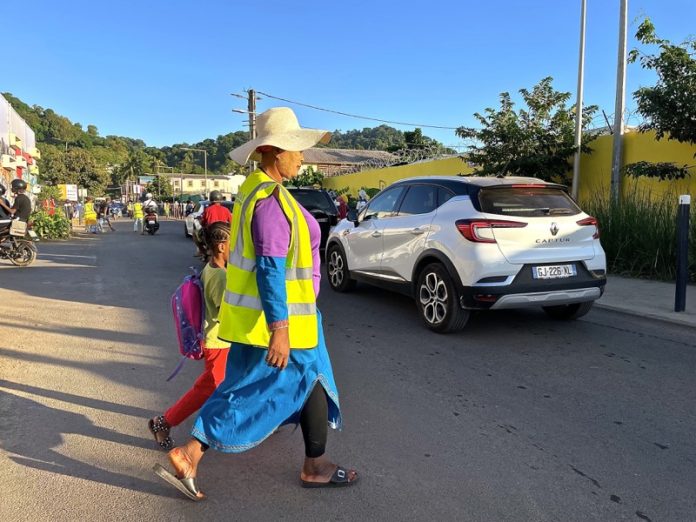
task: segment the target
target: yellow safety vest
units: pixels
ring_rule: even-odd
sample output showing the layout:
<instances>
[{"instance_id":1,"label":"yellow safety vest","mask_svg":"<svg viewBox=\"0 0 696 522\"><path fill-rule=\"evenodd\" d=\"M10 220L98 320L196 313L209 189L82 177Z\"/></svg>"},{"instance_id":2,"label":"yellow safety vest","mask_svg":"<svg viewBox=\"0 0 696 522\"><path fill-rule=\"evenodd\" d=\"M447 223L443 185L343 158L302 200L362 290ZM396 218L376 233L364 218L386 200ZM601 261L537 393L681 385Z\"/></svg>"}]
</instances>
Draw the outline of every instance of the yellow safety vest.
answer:
<instances>
[{"instance_id":1,"label":"yellow safety vest","mask_svg":"<svg viewBox=\"0 0 696 522\"><path fill-rule=\"evenodd\" d=\"M90 203L85 203L84 208L84 216L85 220L96 220L97 218L97 214L95 210L94 205L93 203L89 202Z\"/></svg>"},{"instance_id":2,"label":"yellow safety vest","mask_svg":"<svg viewBox=\"0 0 696 522\"><path fill-rule=\"evenodd\" d=\"M141 219L144 217L142 204L138 202L136 202L133 207L133 215L134 219Z\"/></svg>"},{"instance_id":3,"label":"yellow safety vest","mask_svg":"<svg viewBox=\"0 0 696 522\"><path fill-rule=\"evenodd\" d=\"M318 324L313 281L313 259L309 229L299 206L289 191L260 170L249 175L238 191L232 214L230 245L230 255L228 260L226 289L219 315L219 338L229 342L237 342L264 348L269 347L270 333L262 306L256 276L256 254L252 238L251 225L256 203L260 200L274 196L274 191L278 191L277 197L283 212L291 225L291 238L286 263L286 293L288 302L290 347L294 349L307 349L316 347L318 343Z\"/></svg>"}]
</instances>

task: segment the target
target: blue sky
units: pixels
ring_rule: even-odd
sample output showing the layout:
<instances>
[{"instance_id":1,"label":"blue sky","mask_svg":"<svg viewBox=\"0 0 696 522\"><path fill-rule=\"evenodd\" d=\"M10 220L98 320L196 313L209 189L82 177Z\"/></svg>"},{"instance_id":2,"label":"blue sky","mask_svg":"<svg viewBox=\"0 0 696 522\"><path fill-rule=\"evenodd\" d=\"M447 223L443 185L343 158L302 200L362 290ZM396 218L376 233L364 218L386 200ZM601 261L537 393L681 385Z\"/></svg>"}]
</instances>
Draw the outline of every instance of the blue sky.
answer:
<instances>
[{"instance_id":1,"label":"blue sky","mask_svg":"<svg viewBox=\"0 0 696 522\"><path fill-rule=\"evenodd\" d=\"M28 103L49 107L84 125L95 124L102 135L115 134L144 139L150 146L192 142L245 128L244 116L230 111L246 104L229 94L251 88L278 96L336 110L391 120L456 127L475 124L471 114L497 104L498 93L532 86L545 76L553 76L555 88L576 93L580 0L467 0L318 2L314 1L198 1L166 0L93 2L95 1L29 1L13 19L12 51L5 53L5 67L0 90L11 92ZM588 0L585 100L612 114L615 94L619 0ZM643 15L651 17L661 37L680 42L694 31L696 4L693 0L629 0L629 50L635 43L633 36ZM379 124L293 106L304 126L346 130ZM627 71L628 108L635 107L629 94L639 86L654 83L653 75L632 64ZM424 129L424 133L448 144L462 144L450 130ZM258 111L284 104L271 100L261 100Z\"/></svg>"}]
</instances>

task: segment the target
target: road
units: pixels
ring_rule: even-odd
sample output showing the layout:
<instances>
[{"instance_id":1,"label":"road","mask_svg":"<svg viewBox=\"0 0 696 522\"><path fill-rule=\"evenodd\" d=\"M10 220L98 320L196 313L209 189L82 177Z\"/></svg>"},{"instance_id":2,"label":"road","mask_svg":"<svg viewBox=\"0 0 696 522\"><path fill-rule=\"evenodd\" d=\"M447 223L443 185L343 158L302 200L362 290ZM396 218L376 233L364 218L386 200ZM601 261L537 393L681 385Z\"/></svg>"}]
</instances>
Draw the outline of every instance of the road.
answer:
<instances>
[{"instance_id":1,"label":"road","mask_svg":"<svg viewBox=\"0 0 696 522\"><path fill-rule=\"evenodd\" d=\"M364 286L352 294L336 295L324 283L319 300L346 423L343 431L329 434L329 454L339 462L359 469L362 483L344 490L303 490L298 485L303 443L299 431L286 426L255 450L239 455L209 454L202 463L200 485L210 498L199 504L188 502L150 473L154 462L166 463L166 455L156 449L146 427L146 419L163 410L191 384L201 366L191 361L171 384L164 380L177 361L168 297L194 260L180 222L165 222L155 238L133 234L128 222L120 221L115 233L40 244L40 259L29 270L0 265L0 520L399 520L536 521L693 520L696 515L696 412L696 337L692 330L602 310L570 323L553 322L537 311L500 312L477 315L463 333L441 337L422 329L410 299ZM173 432L175 441L184 441L193 419Z\"/></svg>"}]
</instances>

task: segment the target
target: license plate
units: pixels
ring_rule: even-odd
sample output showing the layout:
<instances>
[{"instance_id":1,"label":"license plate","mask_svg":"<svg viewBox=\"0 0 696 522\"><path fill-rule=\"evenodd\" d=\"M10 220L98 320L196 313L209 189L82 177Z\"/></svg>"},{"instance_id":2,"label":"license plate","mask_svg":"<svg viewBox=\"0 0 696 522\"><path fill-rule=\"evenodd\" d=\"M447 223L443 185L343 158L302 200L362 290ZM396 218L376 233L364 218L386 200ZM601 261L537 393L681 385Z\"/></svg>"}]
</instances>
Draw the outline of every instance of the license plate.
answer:
<instances>
[{"instance_id":1,"label":"license plate","mask_svg":"<svg viewBox=\"0 0 696 522\"><path fill-rule=\"evenodd\" d=\"M566 265L536 266L532 268L532 274L534 279L552 279L573 277L577 275L575 265L571 264Z\"/></svg>"},{"instance_id":2,"label":"license plate","mask_svg":"<svg viewBox=\"0 0 696 522\"><path fill-rule=\"evenodd\" d=\"M149 226L150 225L154 225L155 223L155 221L148 221Z\"/></svg>"},{"instance_id":3,"label":"license plate","mask_svg":"<svg viewBox=\"0 0 696 522\"><path fill-rule=\"evenodd\" d=\"M33 230L29 230L28 232L29 236L33 239L37 239L38 237L38 236Z\"/></svg>"}]
</instances>

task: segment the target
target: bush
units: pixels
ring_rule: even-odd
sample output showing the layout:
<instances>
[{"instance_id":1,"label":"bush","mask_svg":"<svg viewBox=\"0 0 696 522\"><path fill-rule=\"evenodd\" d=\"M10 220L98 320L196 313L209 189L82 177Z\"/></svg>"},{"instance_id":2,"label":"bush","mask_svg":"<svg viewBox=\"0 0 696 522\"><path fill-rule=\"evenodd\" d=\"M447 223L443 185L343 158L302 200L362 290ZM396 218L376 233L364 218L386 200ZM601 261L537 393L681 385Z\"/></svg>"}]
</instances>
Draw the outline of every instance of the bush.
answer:
<instances>
[{"instance_id":1,"label":"bush","mask_svg":"<svg viewBox=\"0 0 696 522\"><path fill-rule=\"evenodd\" d=\"M32 215L30 219L32 223L32 228L41 239L63 239L69 237L71 228L70 221L64 216L58 213L52 216L42 210L37 210Z\"/></svg>"},{"instance_id":2,"label":"bush","mask_svg":"<svg viewBox=\"0 0 696 522\"><path fill-rule=\"evenodd\" d=\"M584 204L584 210L598 219L600 228L600 241L606 253L608 271L614 274L663 280L674 280L676 276L676 215L678 198L676 194L665 194L656 198L648 191L639 189L636 183L630 187L626 187L626 195L619 205L612 205L608 191L602 191L603 196L597 194L590 200ZM689 268L689 280L696 283L696 212L693 205L690 223Z\"/></svg>"}]
</instances>

